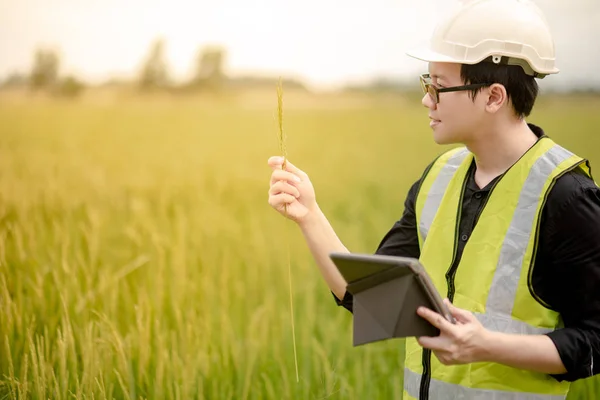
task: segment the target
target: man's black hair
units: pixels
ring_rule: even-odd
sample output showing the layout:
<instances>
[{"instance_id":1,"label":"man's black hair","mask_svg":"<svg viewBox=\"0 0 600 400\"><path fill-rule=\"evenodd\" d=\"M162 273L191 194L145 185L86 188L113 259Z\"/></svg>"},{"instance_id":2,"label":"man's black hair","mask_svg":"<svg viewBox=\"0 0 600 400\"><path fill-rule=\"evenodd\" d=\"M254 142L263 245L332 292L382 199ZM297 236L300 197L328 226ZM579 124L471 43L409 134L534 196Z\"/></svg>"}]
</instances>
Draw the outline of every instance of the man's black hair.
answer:
<instances>
[{"instance_id":1,"label":"man's black hair","mask_svg":"<svg viewBox=\"0 0 600 400\"><path fill-rule=\"evenodd\" d=\"M522 119L530 115L539 91L538 85L534 77L526 74L521 66L515 65L509 65L504 62L497 64L492 63L490 58L477 64L471 65L463 64L461 70L461 78L465 84L471 84L486 83L490 84L497 83L503 85L506 90L508 98L512 103L513 110L518 117ZM472 90L472 94L473 100L482 88Z\"/></svg>"}]
</instances>

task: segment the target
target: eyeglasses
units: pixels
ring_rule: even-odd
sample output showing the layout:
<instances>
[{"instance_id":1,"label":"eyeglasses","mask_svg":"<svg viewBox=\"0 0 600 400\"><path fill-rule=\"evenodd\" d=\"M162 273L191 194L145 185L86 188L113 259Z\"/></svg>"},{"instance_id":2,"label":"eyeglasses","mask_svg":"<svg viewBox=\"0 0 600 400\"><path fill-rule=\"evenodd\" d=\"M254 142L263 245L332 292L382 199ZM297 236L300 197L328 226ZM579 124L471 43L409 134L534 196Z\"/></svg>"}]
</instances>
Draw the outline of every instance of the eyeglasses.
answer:
<instances>
[{"instance_id":1,"label":"eyeglasses","mask_svg":"<svg viewBox=\"0 0 600 400\"><path fill-rule=\"evenodd\" d=\"M439 93L460 91L469 90L473 90L482 87L491 85L484 83L478 84L474 84L459 86L444 88L437 88L432 84L430 74L424 74L420 76L420 81L422 89L424 94L429 93L433 100L434 100L435 104L439 104Z\"/></svg>"}]
</instances>

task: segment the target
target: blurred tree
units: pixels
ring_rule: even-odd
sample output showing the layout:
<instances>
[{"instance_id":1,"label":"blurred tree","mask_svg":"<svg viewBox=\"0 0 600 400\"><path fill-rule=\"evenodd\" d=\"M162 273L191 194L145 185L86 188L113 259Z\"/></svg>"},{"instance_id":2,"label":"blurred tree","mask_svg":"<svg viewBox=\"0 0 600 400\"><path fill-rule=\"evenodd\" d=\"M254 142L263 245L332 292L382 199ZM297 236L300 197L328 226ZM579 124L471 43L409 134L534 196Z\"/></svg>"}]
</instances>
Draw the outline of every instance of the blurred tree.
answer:
<instances>
[{"instance_id":1,"label":"blurred tree","mask_svg":"<svg viewBox=\"0 0 600 400\"><path fill-rule=\"evenodd\" d=\"M0 87L8 89L17 88L21 88L26 87L28 80L27 76L24 75L16 72L11 74L1 83Z\"/></svg>"},{"instance_id":2,"label":"blurred tree","mask_svg":"<svg viewBox=\"0 0 600 400\"><path fill-rule=\"evenodd\" d=\"M38 48L35 53L31 73L29 78L31 87L35 90L40 89L45 89L53 87L56 83L58 79L60 61L60 57L55 51L47 49Z\"/></svg>"},{"instance_id":3,"label":"blurred tree","mask_svg":"<svg viewBox=\"0 0 600 400\"><path fill-rule=\"evenodd\" d=\"M197 58L194 77L192 82L193 86L209 90L215 92L222 90L225 82L224 65L226 52L223 48L215 46L210 46L200 49Z\"/></svg>"},{"instance_id":4,"label":"blurred tree","mask_svg":"<svg viewBox=\"0 0 600 400\"><path fill-rule=\"evenodd\" d=\"M56 93L57 94L63 97L74 98L79 96L83 91L85 87L84 83L75 77L71 75L62 80L61 81L57 88Z\"/></svg>"},{"instance_id":5,"label":"blurred tree","mask_svg":"<svg viewBox=\"0 0 600 400\"><path fill-rule=\"evenodd\" d=\"M165 46L163 39L157 39L151 46L150 51L141 68L139 79L139 84L142 89L159 89L166 88L169 82L168 73L168 69L164 54Z\"/></svg>"}]
</instances>

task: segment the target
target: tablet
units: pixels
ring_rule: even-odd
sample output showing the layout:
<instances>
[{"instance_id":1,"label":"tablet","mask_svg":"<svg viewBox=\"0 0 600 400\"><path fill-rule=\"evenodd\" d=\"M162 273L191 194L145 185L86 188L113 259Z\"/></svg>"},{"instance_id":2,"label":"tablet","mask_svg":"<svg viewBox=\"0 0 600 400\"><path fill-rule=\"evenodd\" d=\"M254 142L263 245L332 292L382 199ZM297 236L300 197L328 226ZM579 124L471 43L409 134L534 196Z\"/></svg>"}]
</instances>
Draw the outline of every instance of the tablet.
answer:
<instances>
[{"instance_id":1,"label":"tablet","mask_svg":"<svg viewBox=\"0 0 600 400\"><path fill-rule=\"evenodd\" d=\"M348 284L346 290L353 295L353 305L355 345L395 337L426 336L436 336L440 331L416 313L418 306L424 306L437 312L453 323L455 321L422 264L415 258L349 253L331 253L330 257Z\"/></svg>"}]
</instances>

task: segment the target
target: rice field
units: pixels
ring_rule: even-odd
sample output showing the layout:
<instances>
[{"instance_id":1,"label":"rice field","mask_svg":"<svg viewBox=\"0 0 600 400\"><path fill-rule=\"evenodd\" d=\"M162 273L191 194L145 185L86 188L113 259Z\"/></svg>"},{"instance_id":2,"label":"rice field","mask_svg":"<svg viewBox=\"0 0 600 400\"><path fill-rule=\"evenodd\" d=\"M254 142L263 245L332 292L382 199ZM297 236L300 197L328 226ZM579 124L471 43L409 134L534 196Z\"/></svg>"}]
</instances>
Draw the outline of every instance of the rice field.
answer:
<instances>
[{"instance_id":1,"label":"rice field","mask_svg":"<svg viewBox=\"0 0 600 400\"><path fill-rule=\"evenodd\" d=\"M278 215L266 202L269 179L268 157L278 153L276 110L277 98L275 91L210 99L199 97L90 97L74 102L0 96L0 399L399 399L402 392L402 340L393 340L352 348L352 315L336 306L295 226ZM354 252L372 252L394 221L400 217L408 188L434 156L444 149L432 142L426 113L415 96L284 94L284 122L289 160L311 175L319 203L346 246ZM530 121L542 125L550 136L600 167L599 97L551 97L540 101ZM291 261L299 381L295 372L288 285L288 250ZM600 379L575 383L569 398L591 399L600 393Z\"/></svg>"}]
</instances>

